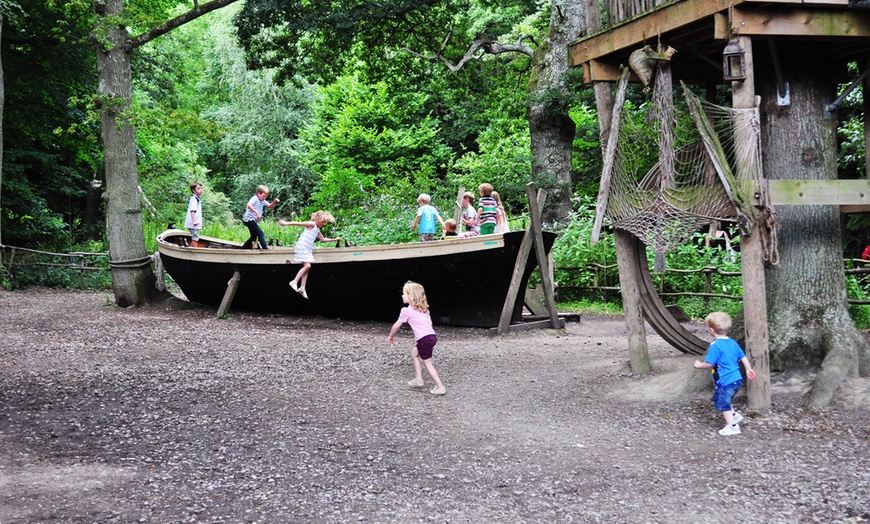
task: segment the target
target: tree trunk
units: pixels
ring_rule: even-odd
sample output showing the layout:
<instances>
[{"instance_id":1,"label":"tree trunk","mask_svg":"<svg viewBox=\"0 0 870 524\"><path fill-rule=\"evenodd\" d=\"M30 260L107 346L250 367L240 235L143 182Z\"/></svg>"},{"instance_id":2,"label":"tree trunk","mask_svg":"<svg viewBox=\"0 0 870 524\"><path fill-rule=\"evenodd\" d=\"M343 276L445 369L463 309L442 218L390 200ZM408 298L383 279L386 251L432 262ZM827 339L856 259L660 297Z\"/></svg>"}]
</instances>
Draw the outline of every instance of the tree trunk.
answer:
<instances>
[{"instance_id":1,"label":"tree trunk","mask_svg":"<svg viewBox=\"0 0 870 524\"><path fill-rule=\"evenodd\" d=\"M780 264L766 271L771 369L775 371L822 365L809 398L810 407L821 407L829 403L843 379L868 373L868 346L849 317L842 257L840 215L837 206L779 206L777 212ZM761 98L763 169L769 179L835 179L837 175L834 122L824 118L824 108L836 95L831 83L825 46L791 44L777 49L783 80L789 87L790 105L778 106L777 101L777 80L771 55L763 46L756 46L757 91Z\"/></svg>"},{"instance_id":2,"label":"tree trunk","mask_svg":"<svg viewBox=\"0 0 870 524\"><path fill-rule=\"evenodd\" d=\"M3 157L3 113L5 105L5 81L2 64L2 59L0 59L0 195L2 195L2 179ZM0 40L2 40L2 29L4 21L3 13L0 13ZM2 245L2 219L0 219L0 245ZM0 216L2 216L2 208L0 208ZM2 267L2 259L0 259L0 267Z\"/></svg>"},{"instance_id":3,"label":"tree trunk","mask_svg":"<svg viewBox=\"0 0 870 524\"><path fill-rule=\"evenodd\" d=\"M112 281L116 304L123 307L145 303L158 294L145 243L141 209L138 191L135 132L129 116L132 104L132 88L130 56L130 35L122 26L106 21L123 14L125 0L94 0L94 11L99 16L98 27L92 37L98 61L98 99L101 106L101 134L105 164L107 213L110 257L112 265Z\"/></svg>"},{"instance_id":4,"label":"tree trunk","mask_svg":"<svg viewBox=\"0 0 870 524\"><path fill-rule=\"evenodd\" d=\"M528 115L531 141L532 169L533 178L539 186L551 188L552 203L546 206L542 219L547 224L566 220L572 209L572 149L576 126L568 114L568 93L564 76L568 69L568 45L582 35L586 28L585 14L586 6L584 2L553 2L548 35L534 53L529 87L530 97Z\"/></svg>"}]
</instances>

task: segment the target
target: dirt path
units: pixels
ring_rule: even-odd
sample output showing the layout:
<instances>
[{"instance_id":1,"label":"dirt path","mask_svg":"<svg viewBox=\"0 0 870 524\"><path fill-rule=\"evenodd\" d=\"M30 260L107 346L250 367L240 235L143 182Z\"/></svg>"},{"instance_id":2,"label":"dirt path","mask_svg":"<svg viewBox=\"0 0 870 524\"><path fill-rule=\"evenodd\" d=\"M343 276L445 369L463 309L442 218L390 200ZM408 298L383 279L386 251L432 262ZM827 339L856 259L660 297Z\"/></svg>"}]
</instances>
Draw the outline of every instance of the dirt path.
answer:
<instances>
[{"instance_id":1,"label":"dirt path","mask_svg":"<svg viewBox=\"0 0 870 524\"><path fill-rule=\"evenodd\" d=\"M723 424L709 401L708 376L654 335L649 335L654 374L641 378L629 374L624 324L617 318L584 318L562 332L540 331L490 339L482 330L440 328L435 361L449 392L442 398L405 386L412 375L409 331L402 331L394 348L385 343L389 324L237 314L226 320L214 320L214 310L190 308L175 300L147 308L121 310L109 305L106 293L0 290L0 524L25 523L447 522L452 523L593 522L714 523L870 522L870 379L855 379L829 410L812 413L800 409L809 378L798 375L774 377L772 414L749 414L742 436L724 438L715 433Z\"/></svg>"}]
</instances>

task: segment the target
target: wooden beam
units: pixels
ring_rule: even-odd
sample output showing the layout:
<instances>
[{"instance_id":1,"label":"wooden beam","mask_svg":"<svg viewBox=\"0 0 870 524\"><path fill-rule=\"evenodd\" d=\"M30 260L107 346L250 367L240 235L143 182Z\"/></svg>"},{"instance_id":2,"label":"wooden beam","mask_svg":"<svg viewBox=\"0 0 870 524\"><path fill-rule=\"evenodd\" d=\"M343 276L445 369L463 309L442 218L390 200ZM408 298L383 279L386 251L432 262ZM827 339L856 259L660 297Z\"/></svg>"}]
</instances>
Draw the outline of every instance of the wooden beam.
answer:
<instances>
[{"instance_id":1,"label":"wooden beam","mask_svg":"<svg viewBox=\"0 0 870 524\"><path fill-rule=\"evenodd\" d=\"M624 23L606 31L584 38L569 46L569 65L574 67L617 51L624 50L634 47L645 41L653 41L663 34L696 22L701 19L709 17L718 12L724 11L733 5L743 3L743 0L681 0Z\"/></svg>"},{"instance_id":2,"label":"wooden beam","mask_svg":"<svg viewBox=\"0 0 870 524\"><path fill-rule=\"evenodd\" d=\"M732 9L731 24L731 32L737 35L818 37L859 38L870 38L870 18L865 10L850 10L794 9L770 8L766 7L750 8L744 6Z\"/></svg>"},{"instance_id":3,"label":"wooden beam","mask_svg":"<svg viewBox=\"0 0 870 524\"><path fill-rule=\"evenodd\" d=\"M501 334L505 334L509 332L518 332L527 331L535 329L541 329L551 327L551 320L541 320L539 321L524 322L510 325L507 330L502 333L501 328L489 328L487 332L489 336L493 336ZM556 329L563 329L565 326L565 318L559 317Z\"/></svg>"},{"instance_id":4,"label":"wooden beam","mask_svg":"<svg viewBox=\"0 0 870 524\"><path fill-rule=\"evenodd\" d=\"M771 392L769 354L769 341L765 271L763 257L763 247L760 234L747 235L741 234L741 270L744 294L744 323L746 352L757 375L755 380L748 381L747 387L748 397L748 405L751 410L769 411L771 407ZM753 41L749 37L741 36L738 41L745 51L746 65L745 80L741 82L732 82L732 92L733 108L748 108L757 107L754 72ZM737 164L736 172L739 179L752 179L751 171L745 165ZM741 139L738 135L734 140L739 143ZM764 227L761 223L756 227Z\"/></svg>"},{"instance_id":5,"label":"wooden beam","mask_svg":"<svg viewBox=\"0 0 870 524\"><path fill-rule=\"evenodd\" d=\"M829 205L852 206L870 206L870 179L857 179L853 180L767 180L771 203L775 205Z\"/></svg>"},{"instance_id":6,"label":"wooden beam","mask_svg":"<svg viewBox=\"0 0 870 524\"><path fill-rule=\"evenodd\" d=\"M457 232L461 231L463 226L463 222L461 221L461 217L464 210L462 207L463 201L463 195L465 192L464 186L460 186L457 195L455 208L454 206L453 218L457 223Z\"/></svg>"},{"instance_id":7,"label":"wooden beam","mask_svg":"<svg viewBox=\"0 0 870 524\"><path fill-rule=\"evenodd\" d=\"M555 302L554 281L549 258L546 252L543 240L542 231L543 225L541 221L541 208L537 206L537 201L533 185L526 185L527 197L530 204L530 229L533 233L534 245L537 260L541 275L545 302L553 328L558 326L558 315Z\"/></svg>"},{"instance_id":8,"label":"wooden beam","mask_svg":"<svg viewBox=\"0 0 870 524\"><path fill-rule=\"evenodd\" d=\"M496 333L505 334L509 332L514 309L519 292L523 273L528 262L528 258L534 243L534 222L530 220L529 228L525 232L519 248L511 281L505 300ZM536 199L537 205L536 209L530 202L530 210L535 209L539 210L543 208L546 200L546 192L543 190L539 190ZM533 182L526 185L533 186Z\"/></svg>"},{"instance_id":9,"label":"wooden beam","mask_svg":"<svg viewBox=\"0 0 870 524\"><path fill-rule=\"evenodd\" d=\"M228 282L227 288L216 315L217 318L223 318L226 314L231 304L238 287L240 280L240 272L235 270L233 277Z\"/></svg>"}]
</instances>

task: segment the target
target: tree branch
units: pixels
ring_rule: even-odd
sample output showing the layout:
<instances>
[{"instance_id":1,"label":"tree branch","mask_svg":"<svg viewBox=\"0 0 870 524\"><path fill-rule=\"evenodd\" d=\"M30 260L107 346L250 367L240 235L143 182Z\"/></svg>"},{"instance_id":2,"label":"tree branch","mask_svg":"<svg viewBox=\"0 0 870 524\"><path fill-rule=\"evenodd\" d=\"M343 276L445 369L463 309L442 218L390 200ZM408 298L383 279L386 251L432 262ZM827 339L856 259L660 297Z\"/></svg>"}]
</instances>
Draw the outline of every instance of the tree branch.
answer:
<instances>
[{"instance_id":1,"label":"tree branch","mask_svg":"<svg viewBox=\"0 0 870 524\"><path fill-rule=\"evenodd\" d=\"M239 0L213 0L200 5L196 0L194 2L194 9L169 20L163 24L144 33L138 35L131 40L131 50L143 45L170 31L212 11L213 11L227 6Z\"/></svg>"},{"instance_id":2,"label":"tree branch","mask_svg":"<svg viewBox=\"0 0 870 524\"><path fill-rule=\"evenodd\" d=\"M485 54L497 54L514 52L524 54L530 57L534 54L534 49L524 44L523 40L532 38L525 35L520 37L516 44L505 44L485 38L475 39L471 44L462 58L455 65L443 56L446 45L452 34L453 28L451 27L438 52L434 55L425 55L414 51L406 47L401 47L396 51L403 51L416 57L428 60L441 62L453 72L457 72L468 62L474 58L478 50L482 49ZM386 57L389 61L397 56L398 52L391 54L388 47L386 50Z\"/></svg>"}]
</instances>

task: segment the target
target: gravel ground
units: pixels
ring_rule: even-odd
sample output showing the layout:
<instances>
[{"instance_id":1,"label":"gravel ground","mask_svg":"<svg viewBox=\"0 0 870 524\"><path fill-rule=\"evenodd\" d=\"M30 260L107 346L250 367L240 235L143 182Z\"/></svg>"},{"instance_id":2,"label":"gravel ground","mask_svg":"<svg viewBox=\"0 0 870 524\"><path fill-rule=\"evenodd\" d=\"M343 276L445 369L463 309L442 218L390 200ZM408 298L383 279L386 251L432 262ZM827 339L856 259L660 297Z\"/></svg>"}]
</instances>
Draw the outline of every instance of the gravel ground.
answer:
<instances>
[{"instance_id":1,"label":"gravel ground","mask_svg":"<svg viewBox=\"0 0 870 524\"><path fill-rule=\"evenodd\" d=\"M289 522L600 523L870 522L870 379L851 379L831 408L811 413L801 407L811 376L773 376L773 412L748 414L740 436L720 437L721 417L712 408L708 375L691 367L694 357L681 355L652 333L648 336L654 372L643 378L629 372L626 333L621 318L585 317L561 331L543 330L490 339L483 330L440 327L434 360L448 391L442 398L405 385L414 376L410 360L411 332L404 328L393 347L386 343L389 324L233 313L229 319L215 320L213 309L192 307L176 298L144 308L117 309L105 292L0 291L0 523L280 523Z\"/></svg>"}]
</instances>

